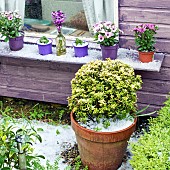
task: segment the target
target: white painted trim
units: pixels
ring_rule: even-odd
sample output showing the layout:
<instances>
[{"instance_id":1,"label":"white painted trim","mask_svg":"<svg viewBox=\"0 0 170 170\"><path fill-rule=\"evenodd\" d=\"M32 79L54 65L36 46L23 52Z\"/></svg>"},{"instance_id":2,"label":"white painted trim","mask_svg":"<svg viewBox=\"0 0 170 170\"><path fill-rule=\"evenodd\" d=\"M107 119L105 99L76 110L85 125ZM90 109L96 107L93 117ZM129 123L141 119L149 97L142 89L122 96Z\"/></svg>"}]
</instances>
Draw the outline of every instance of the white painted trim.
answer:
<instances>
[{"instance_id":1,"label":"white painted trim","mask_svg":"<svg viewBox=\"0 0 170 170\"><path fill-rule=\"evenodd\" d=\"M5 1L4 0L0 0L0 11L5 11Z\"/></svg>"},{"instance_id":2,"label":"white painted trim","mask_svg":"<svg viewBox=\"0 0 170 170\"><path fill-rule=\"evenodd\" d=\"M119 15L118 8L119 4L118 6L118 0L114 0L114 23L117 28L119 28Z\"/></svg>"}]
</instances>

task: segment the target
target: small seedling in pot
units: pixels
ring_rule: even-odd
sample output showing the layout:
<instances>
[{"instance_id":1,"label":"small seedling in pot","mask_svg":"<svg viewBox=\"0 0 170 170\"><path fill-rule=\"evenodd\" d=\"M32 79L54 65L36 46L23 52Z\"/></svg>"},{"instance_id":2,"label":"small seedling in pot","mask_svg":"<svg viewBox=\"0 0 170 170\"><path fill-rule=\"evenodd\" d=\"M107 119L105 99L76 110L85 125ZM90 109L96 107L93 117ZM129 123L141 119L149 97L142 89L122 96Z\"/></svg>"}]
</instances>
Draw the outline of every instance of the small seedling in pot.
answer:
<instances>
[{"instance_id":1,"label":"small seedling in pot","mask_svg":"<svg viewBox=\"0 0 170 170\"><path fill-rule=\"evenodd\" d=\"M103 123L104 128L106 128L107 129L110 125L110 121L109 120L105 120Z\"/></svg>"},{"instance_id":2,"label":"small seedling in pot","mask_svg":"<svg viewBox=\"0 0 170 170\"><path fill-rule=\"evenodd\" d=\"M83 45L84 41L83 41L78 38L76 38L75 42L76 46L79 45Z\"/></svg>"},{"instance_id":3,"label":"small seedling in pot","mask_svg":"<svg viewBox=\"0 0 170 170\"><path fill-rule=\"evenodd\" d=\"M102 129L103 128L96 127L95 126L94 131L101 131Z\"/></svg>"},{"instance_id":4,"label":"small seedling in pot","mask_svg":"<svg viewBox=\"0 0 170 170\"><path fill-rule=\"evenodd\" d=\"M40 39L40 43L46 44L50 41L49 40L46 36L42 36Z\"/></svg>"},{"instance_id":5,"label":"small seedling in pot","mask_svg":"<svg viewBox=\"0 0 170 170\"><path fill-rule=\"evenodd\" d=\"M83 57L88 55L88 43L78 38L77 37L73 44L74 48L75 56L78 57Z\"/></svg>"},{"instance_id":6,"label":"small seedling in pot","mask_svg":"<svg viewBox=\"0 0 170 170\"><path fill-rule=\"evenodd\" d=\"M38 43L39 54L41 55L45 55L52 54L52 39L47 38L46 36L43 36L38 40L37 45Z\"/></svg>"}]
</instances>

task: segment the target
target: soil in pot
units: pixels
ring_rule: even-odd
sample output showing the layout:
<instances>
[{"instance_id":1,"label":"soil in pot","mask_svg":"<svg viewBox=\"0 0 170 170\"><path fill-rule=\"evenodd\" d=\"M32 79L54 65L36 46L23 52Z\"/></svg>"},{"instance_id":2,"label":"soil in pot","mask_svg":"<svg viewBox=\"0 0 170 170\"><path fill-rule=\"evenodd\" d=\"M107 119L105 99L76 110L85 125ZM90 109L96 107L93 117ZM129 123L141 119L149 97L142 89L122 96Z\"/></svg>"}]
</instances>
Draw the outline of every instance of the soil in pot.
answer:
<instances>
[{"instance_id":1,"label":"soil in pot","mask_svg":"<svg viewBox=\"0 0 170 170\"><path fill-rule=\"evenodd\" d=\"M72 127L75 132L79 150L81 159L83 163L83 164L88 166L89 170L117 170L118 168L121 164L127 147L128 141L132 133L134 132L136 124L136 118L135 120L129 127L118 131L112 132L98 132L91 130L88 129L81 126L75 121L73 112L72 114L71 112L71 123Z\"/></svg>"}]
</instances>

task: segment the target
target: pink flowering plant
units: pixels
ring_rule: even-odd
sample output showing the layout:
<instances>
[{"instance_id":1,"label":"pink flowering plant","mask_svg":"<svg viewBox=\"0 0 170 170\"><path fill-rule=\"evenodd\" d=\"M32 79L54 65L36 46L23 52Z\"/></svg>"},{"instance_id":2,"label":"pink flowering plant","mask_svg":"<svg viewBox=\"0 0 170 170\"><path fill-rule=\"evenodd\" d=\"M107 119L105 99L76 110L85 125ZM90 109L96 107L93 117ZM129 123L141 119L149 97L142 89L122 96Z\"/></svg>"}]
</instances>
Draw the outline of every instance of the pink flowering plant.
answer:
<instances>
[{"instance_id":1,"label":"pink flowering plant","mask_svg":"<svg viewBox=\"0 0 170 170\"><path fill-rule=\"evenodd\" d=\"M119 32L120 31L112 22L108 21L101 21L103 22L96 23L93 27L94 38L97 43L104 46L112 46L118 43L120 41L118 40Z\"/></svg>"},{"instance_id":2,"label":"pink flowering plant","mask_svg":"<svg viewBox=\"0 0 170 170\"><path fill-rule=\"evenodd\" d=\"M66 17L65 13L64 13L60 10L56 11L53 11L51 14L53 22L56 27L59 33L60 32L61 32L62 25L64 22Z\"/></svg>"},{"instance_id":3,"label":"pink flowering plant","mask_svg":"<svg viewBox=\"0 0 170 170\"><path fill-rule=\"evenodd\" d=\"M135 34L135 42L138 48L138 51L146 52L150 52L155 50L154 43L155 45L155 39L154 35L158 32L155 32L158 30L158 26L157 26L153 24L142 24L140 25L135 27L133 30Z\"/></svg>"},{"instance_id":4,"label":"pink flowering plant","mask_svg":"<svg viewBox=\"0 0 170 170\"><path fill-rule=\"evenodd\" d=\"M1 37L5 37L5 39L6 43L9 39L10 38L14 38L19 36L20 34L20 30L22 25L22 21L21 16L16 12L6 11L4 12L0 12L0 29Z\"/></svg>"}]
</instances>

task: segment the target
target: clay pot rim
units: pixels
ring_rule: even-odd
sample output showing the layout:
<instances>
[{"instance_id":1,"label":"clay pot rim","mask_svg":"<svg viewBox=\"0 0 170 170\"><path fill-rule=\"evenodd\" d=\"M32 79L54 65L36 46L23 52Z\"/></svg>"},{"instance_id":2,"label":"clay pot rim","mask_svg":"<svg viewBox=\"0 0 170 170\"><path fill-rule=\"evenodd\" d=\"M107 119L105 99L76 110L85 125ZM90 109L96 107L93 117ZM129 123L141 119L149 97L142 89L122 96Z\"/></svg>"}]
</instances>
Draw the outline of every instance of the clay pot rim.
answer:
<instances>
[{"instance_id":1,"label":"clay pot rim","mask_svg":"<svg viewBox=\"0 0 170 170\"><path fill-rule=\"evenodd\" d=\"M85 131L91 133L97 134L101 134L106 135L104 134L109 135L110 134L111 135L121 133L124 131L130 130L136 123L137 122L137 118L138 117L134 118L134 122L129 126L128 127L121 130L110 132L100 132L88 129L79 125L79 124L74 118L74 112L72 111L70 115L71 117L71 119L75 125L79 127L82 131Z\"/></svg>"}]
</instances>

